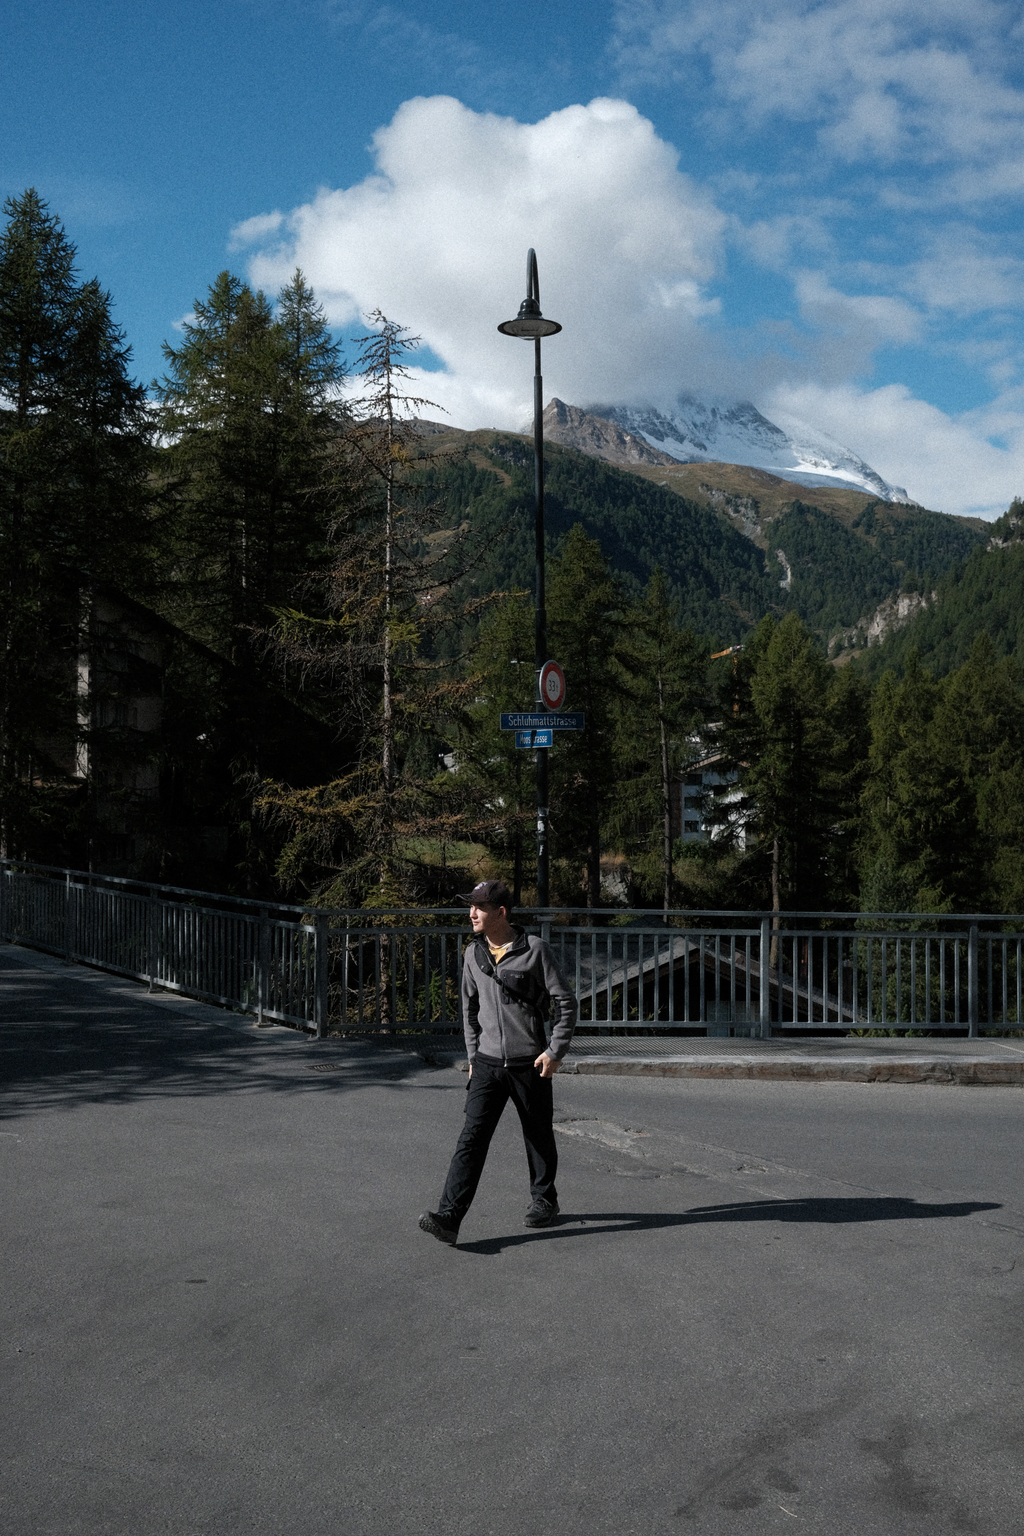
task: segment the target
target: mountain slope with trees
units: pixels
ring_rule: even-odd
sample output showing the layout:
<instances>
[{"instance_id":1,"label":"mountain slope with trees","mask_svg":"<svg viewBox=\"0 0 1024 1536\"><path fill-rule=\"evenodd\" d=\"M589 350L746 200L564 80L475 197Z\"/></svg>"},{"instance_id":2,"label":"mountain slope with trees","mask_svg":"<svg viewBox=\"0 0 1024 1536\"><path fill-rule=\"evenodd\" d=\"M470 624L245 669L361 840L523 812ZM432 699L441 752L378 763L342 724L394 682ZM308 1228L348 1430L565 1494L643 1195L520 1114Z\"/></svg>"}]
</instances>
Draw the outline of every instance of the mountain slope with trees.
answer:
<instances>
[{"instance_id":1,"label":"mountain slope with trees","mask_svg":"<svg viewBox=\"0 0 1024 1536\"><path fill-rule=\"evenodd\" d=\"M703 478L685 484L696 494L684 494L666 477L672 470L614 466L570 448L546 446L546 529L553 548L577 521L601 546L612 569L634 596L644 590L656 568L662 570L669 595L681 605L684 622L723 643L737 643L766 615L796 612L825 645L857 645L879 605L905 590L924 590L986 541L988 525L910 506L890 504L847 490L802 491L759 471L737 471L773 483L759 487L763 499L721 492ZM533 474L532 440L510 434L438 429L428 440L461 449L466 456L445 482L451 514L459 519L496 518L507 530L487 567L488 584L529 586L532 580ZM678 466L706 475L729 466Z\"/></svg>"},{"instance_id":2,"label":"mountain slope with trees","mask_svg":"<svg viewBox=\"0 0 1024 1536\"><path fill-rule=\"evenodd\" d=\"M656 568L663 569L670 594L682 604L688 623L703 632L737 641L773 600L774 591L760 552L711 510L690 503L621 471L568 449L550 448L545 453L545 524L549 545L554 551L577 523L599 544L612 569L633 597L642 593ZM532 588L534 563L533 444L511 434L480 432L440 438L466 453L461 462L428 477L446 492L450 521L481 523L501 531L484 557L474 578L481 589Z\"/></svg>"},{"instance_id":3,"label":"mountain slope with trees","mask_svg":"<svg viewBox=\"0 0 1024 1536\"><path fill-rule=\"evenodd\" d=\"M1003 518L988 526L989 539L986 545L975 549L962 563L955 564L938 579L923 609L897 632L859 658L857 664L868 678L877 678L889 666L902 673L912 657L941 677L967 662L980 635L986 635L996 657L1011 657L1024 667L1024 538L1022 534L1024 503L1015 501Z\"/></svg>"}]
</instances>

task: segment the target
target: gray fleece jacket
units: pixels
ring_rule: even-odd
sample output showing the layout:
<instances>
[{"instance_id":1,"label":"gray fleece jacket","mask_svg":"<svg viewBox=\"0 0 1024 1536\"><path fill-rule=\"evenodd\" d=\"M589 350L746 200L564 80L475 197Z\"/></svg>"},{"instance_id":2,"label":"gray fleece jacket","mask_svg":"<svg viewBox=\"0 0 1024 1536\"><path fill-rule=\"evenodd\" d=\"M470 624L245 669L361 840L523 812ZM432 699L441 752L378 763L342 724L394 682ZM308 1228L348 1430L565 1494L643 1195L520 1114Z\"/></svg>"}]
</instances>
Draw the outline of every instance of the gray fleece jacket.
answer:
<instances>
[{"instance_id":1,"label":"gray fleece jacket","mask_svg":"<svg viewBox=\"0 0 1024 1536\"><path fill-rule=\"evenodd\" d=\"M511 948L494 968L496 975L490 978L479 966L478 944L486 945L485 939L472 940L465 951L462 984L463 1016L467 1053L471 1063L478 1052L499 1060L532 1057L544 1052L560 1061L568 1049L577 1020L578 1006L576 997L559 970L550 947L540 939L515 928L516 937ZM543 1022L532 1007L514 997L512 992L549 994L551 1006L551 1039L548 1043ZM508 988L502 988L502 979L507 979Z\"/></svg>"}]
</instances>

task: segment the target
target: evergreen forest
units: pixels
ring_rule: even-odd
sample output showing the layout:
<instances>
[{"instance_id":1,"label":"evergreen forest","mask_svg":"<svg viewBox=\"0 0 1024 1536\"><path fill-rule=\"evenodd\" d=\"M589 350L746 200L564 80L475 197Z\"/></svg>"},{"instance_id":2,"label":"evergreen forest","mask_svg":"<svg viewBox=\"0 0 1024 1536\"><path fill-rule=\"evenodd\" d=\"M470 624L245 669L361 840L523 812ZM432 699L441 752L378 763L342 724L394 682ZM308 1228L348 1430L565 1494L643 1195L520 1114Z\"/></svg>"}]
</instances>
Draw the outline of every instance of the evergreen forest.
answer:
<instances>
[{"instance_id":1,"label":"evergreen forest","mask_svg":"<svg viewBox=\"0 0 1024 1536\"><path fill-rule=\"evenodd\" d=\"M6 203L0 241L0 856L268 899L352 907L445 904L477 879L500 874L525 904L532 898L535 810L533 756L499 728L499 713L533 706L533 442L510 432L445 428L412 389L417 340L396 317L374 312L344 350L301 271L272 296L227 271L215 275L181 332L165 343L163 376L142 384L103 284L79 273L75 249L57 215L31 190ZM886 912L1021 912L1024 900L1024 503L992 525L855 497L840 510L808 488L749 526L726 506L552 444L546 452L547 636L587 728L560 736L550 754L553 901L563 906ZM681 806L687 783L706 836L684 837Z\"/></svg>"}]
</instances>

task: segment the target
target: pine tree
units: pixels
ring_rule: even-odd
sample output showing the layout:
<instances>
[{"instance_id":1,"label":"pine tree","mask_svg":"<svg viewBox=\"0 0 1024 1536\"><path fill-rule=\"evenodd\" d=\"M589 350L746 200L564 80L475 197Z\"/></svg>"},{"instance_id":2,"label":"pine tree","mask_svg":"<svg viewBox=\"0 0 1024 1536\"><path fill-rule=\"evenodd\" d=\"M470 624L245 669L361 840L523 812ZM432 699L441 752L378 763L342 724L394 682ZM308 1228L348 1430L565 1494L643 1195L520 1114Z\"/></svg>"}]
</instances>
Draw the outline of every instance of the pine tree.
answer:
<instances>
[{"instance_id":1,"label":"pine tree","mask_svg":"<svg viewBox=\"0 0 1024 1536\"><path fill-rule=\"evenodd\" d=\"M827 904L839 910L847 910L857 905L859 886L859 854L862 825L861 797L866 779L869 744L870 691L862 678L849 667L841 667L833 672L829 689L827 721L832 733L832 747L827 778L827 788L835 818L829 833Z\"/></svg>"},{"instance_id":2,"label":"pine tree","mask_svg":"<svg viewBox=\"0 0 1024 1536\"><path fill-rule=\"evenodd\" d=\"M41 823L63 806L76 771L76 740L79 735L77 665L80 643L89 626L90 593L100 582L143 581L149 538L146 480L150 465L149 430L143 390L129 378L130 353L111 316L110 299L95 280L78 283L74 249L58 220L33 190L4 204L8 221L0 239L0 426L0 568L4 587L0 668L0 845L8 854L34 846Z\"/></svg>"},{"instance_id":3,"label":"pine tree","mask_svg":"<svg viewBox=\"0 0 1024 1536\"><path fill-rule=\"evenodd\" d=\"M625 602L599 545L578 523L568 533L556 557L549 562L547 597L549 648L565 671L568 708L586 712L585 730L561 733L550 759L552 854L559 867L563 898L576 902L581 885L589 908L600 906L602 834L606 828L617 785L616 742L616 711L624 684L615 660L623 637Z\"/></svg>"},{"instance_id":4,"label":"pine tree","mask_svg":"<svg viewBox=\"0 0 1024 1536\"><path fill-rule=\"evenodd\" d=\"M535 670L533 606L525 594L513 594L496 605L484 620L472 660L479 683L478 701L467 707L454 743L458 775L469 805L475 805L476 833L484 842L510 886L516 907L522 902L524 889L532 885L536 847L536 785L532 755L516 747L514 733L500 731L500 713L533 708Z\"/></svg>"},{"instance_id":5,"label":"pine tree","mask_svg":"<svg viewBox=\"0 0 1024 1536\"><path fill-rule=\"evenodd\" d=\"M717 812L721 847L742 831L745 846L739 878L753 881L753 889L767 895L772 910L822 910L849 899L842 881L855 820L863 742L863 714L856 693L845 680L839 680L796 615L791 613L780 623L765 618L740 658L723 704L719 736L723 749L723 766L738 775L738 790L722 795Z\"/></svg>"},{"instance_id":6,"label":"pine tree","mask_svg":"<svg viewBox=\"0 0 1024 1536\"><path fill-rule=\"evenodd\" d=\"M276 650L332 698L339 736L351 744L353 767L333 782L302 791L280 784L265 784L260 805L285 828L288 840L280 866L283 879L315 889L324 901L385 906L416 899L434 878L422 853L424 842L442 849L465 834L473 818L458 777L439 770L438 758L453 724L478 687L470 670L459 675L451 647L440 642L488 605L490 596L463 602L458 582L473 559L466 529L446 529L444 496L436 494L428 470L433 462L416 428L415 410L429 402L405 393L406 357L419 340L377 311L372 333L359 339L364 387L346 442L356 478L351 496L336 518L329 565L308 587L302 607L279 610L274 636Z\"/></svg>"},{"instance_id":7,"label":"pine tree","mask_svg":"<svg viewBox=\"0 0 1024 1536\"><path fill-rule=\"evenodd\" d=\"M943 682L941 701L934 717L932 750L940 754L965 778L973 796L977 830L976 858L966 867L969 882L960 897L978 910L1014 911L1024 892L1020 872L1024 850L1021 785L1024 774L1024 706L1018 666L1013 659L997 656L986 631L977 636L967 662Z\"/></svg>"},{"instance_id":8,"label":"pine tree","mask_svg":"<svg viewBox=\"0 0 1024 1536\"><path fill-rule=\"evenodd\" d=\"M662 569L655 568L643 601L626 614L616 658L623 685L616 704L616 792L611 820L615 844L630 856L635 872L649 892L657 890L666 911L675 904L672 827L672 799L681 765L693 755L689 737L702 721L706 684L706 645L680 623L679 603L671 601Z\"/></svg>"},{"instance_id":9,"label":"pine tree","mask_svg":"<svg viewBox=\"0 0 1024 1536\"><path fill-rule=\"evenodd\" d=\"M868 779L863 794L865 817L863 910L885 910L889 900L907 911L951 911L956 904L976 905L980 872L980 847L976 800L963 763L937 723L942 704L942 688L920 664L916 652L911 653L902 681L890 674L882 677L872 700Z\"/></svg>"},{"instance_id":10,"label":"pine tree","mask_svg":"<svg viewBox=\"0 0 1024 1536\"><path fill-rule=\"evenodd\" d=\"M170 443L163 460L164 490L173 509L178 582L170 610L191 631L239 664L250 665L257 631L269 623L271 606L294 600L296 581L324 556L329 528L343 494L340 443L349 419L337 396L345 371L322 312L299 271L280 296L276 315L266 297L228 272L222 272L185 327L183 344L163 346L169 372L156 387L161 404L161 430Z\"/></svg>"}]
</instances>

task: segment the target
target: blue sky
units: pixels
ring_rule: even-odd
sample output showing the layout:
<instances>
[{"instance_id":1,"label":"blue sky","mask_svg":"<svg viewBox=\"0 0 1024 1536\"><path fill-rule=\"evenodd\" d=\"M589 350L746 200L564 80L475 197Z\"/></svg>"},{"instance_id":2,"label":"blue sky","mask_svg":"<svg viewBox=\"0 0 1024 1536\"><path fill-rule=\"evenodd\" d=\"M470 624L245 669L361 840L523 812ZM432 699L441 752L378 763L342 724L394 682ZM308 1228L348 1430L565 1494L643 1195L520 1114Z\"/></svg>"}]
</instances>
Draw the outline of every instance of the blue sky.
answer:
<instances>
[{"instance_id":1,"label":"blue sky","mask_svg":"<svg viewBox=\"0 0 1024 1536\"><path fill-rule=\"evenodd\" d=\"M161 370L160 345L225 265L274 290L301 264L344 337L376 306L422 335L429 348L422 389L461 425L518 425L529 412L530 357L493 328L519 306L527 245L538 247L544 305L566 328L545 350L546 389L574 403L667 403L682 388L742 397L831 433L928 506L995 515L1024 490L1024 387L1020 340L1024 263L1019 240L1024 179L1024 28L1019 7L980 0L755 0L622 0L606 4L380 4L323 0L166 0L159 8L102 0L38 0L7 14L0 77L0 178L6 196L34 184L64 221L83 268L109 287L144 381Z\"/></svg>"}]
</instances>

